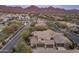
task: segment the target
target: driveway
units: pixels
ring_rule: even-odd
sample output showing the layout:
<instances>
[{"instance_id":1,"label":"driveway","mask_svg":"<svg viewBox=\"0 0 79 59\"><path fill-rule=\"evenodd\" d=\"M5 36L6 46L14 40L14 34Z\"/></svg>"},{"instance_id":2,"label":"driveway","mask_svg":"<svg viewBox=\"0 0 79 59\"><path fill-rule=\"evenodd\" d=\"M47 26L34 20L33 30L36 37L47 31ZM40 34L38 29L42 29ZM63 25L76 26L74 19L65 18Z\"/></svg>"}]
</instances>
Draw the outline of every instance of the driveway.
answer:
<instances>
[{"instance_id":1,"label":"driveway","mask_svg":"<svg viewBox=\"0 0 79 59\"><path fill-rule=\"evenodd\" d=\"M57 49L53 48L46 48L38 47L34 49L32 49L33 54L34 53L50 53L54 51L55 50Z\"/></svg>"}]
</instances>

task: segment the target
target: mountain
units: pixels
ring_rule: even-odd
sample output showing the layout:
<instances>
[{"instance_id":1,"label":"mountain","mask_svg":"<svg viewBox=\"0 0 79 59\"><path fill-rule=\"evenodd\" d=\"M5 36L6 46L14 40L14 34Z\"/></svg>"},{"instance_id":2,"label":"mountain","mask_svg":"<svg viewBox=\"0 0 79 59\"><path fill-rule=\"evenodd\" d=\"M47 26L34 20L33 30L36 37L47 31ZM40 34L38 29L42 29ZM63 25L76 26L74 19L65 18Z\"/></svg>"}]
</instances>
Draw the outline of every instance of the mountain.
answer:
<instances>
[{"instance_id":1,"label":"mountain","mask_svg":"<svg viewBox=\"0 0 79 59\"><path fill-rule=\"evenodd\" d=\"M39 13L40 10L41 9L36 6L32 6L34 5L31 6L24 9L25 13Z\"/></svg>"},{"instance_id":2,"label":"mountain","mask_svg":"<svg viewBox=\"0 0 79 59\"><path fill-rule=\"evenodd\" d=\"M44 8L40 8L36 6L33 5L26 8L18 7L14 7L2 5L0 5L0 12L9 13L27 13L40 14L38 13L47 14L58 14L71 13L79 13L79 10L74 9L72 10L67 10L59 8L55 8L51 6Z\"/></svg>"}]
</instances>

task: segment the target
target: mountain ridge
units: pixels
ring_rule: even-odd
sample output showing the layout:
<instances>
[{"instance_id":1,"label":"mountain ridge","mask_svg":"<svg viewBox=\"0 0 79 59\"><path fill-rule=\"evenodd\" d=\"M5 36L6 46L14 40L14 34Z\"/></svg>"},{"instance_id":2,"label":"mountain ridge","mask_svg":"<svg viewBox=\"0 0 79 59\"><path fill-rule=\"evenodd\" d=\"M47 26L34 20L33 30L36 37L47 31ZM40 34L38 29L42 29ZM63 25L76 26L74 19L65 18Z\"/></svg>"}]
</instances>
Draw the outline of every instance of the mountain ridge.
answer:
<instances>
[{"instance_id":1,"label":"mountain ridge","mask_svg":"<svg viewBox=\"0 0 79 59\"><path fill-rule=\"evenodd\" d=\"M59 14L70 13L79 13L79 10L75 9L67 10L59 8L56 8L51 6L43 8L42 7L40 8L36 6L32 5L26 8L24 8L17 6L14 7L10 6L0 5L0 12L9 13L31 13L36 14L40 13L45 14L53 14L51 13L55 14Z\"/></svg>"}]
</instances>

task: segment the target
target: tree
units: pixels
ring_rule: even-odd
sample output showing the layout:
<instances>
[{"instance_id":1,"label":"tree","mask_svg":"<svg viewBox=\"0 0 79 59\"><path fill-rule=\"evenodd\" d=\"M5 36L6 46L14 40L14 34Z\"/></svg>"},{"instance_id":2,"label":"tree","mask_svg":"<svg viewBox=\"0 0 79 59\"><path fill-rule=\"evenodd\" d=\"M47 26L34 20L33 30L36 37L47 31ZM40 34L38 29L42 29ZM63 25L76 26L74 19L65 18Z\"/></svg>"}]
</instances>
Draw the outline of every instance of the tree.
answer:
<instances>
[{"instance_id":1,"label":"tree","mask_svg":"<svg viewBox=\"0 0 79 59\"><path fill-rule=\"evenodd\" d=\"M21 22L17 20L13 20L11 21L10 21L8 25L15 24L21 25Z\"/></svg>"},{"instance_id":2,"label":"tree","mask_svg":"<svg viewBox=\"0 0 79 59\"><path fill-rule=\"evenodd\" d=\"M77 44L75 43L73 43L68 46L70 47L68 48L73 49L77 47Z\"/></svg>"},{"instance_id":3,"label":"tree","mask_svg":"<svg viewBox=\"0 0 79 59\"><path fill-rule=\"evenodd\" d=\"M58 23L58 26L61 28L67 28L67 25L65 24Z\"/></svg>"},{"instance_id":4,"label":"tree","mask_svg":"<svg viewBox=\"0 0 79 59\"><path fill-rule=\"evenodd\" d=\"M28 30L23 32L22 34L22 38L28 43L29 39L28 41L28 38L30 36L31 32L29 29Z\"/></svg>"},{"instance_id":5,"label":"tree","mask_svg":"<svg viewBox=\"0 0 79 59\"><path fill-rule=\"evenodd\" d=\"M28 45L23 42L20 42L17 46L16 48L13 48L13 52L24 53L31 53L32 51L32 49L31 48L27 46Z\"/></svg>"},{"instance_id":6,"label":"tree","mask_svg":"<svg viewBox=\"0 0 79 59\"><path fill-rule=\"evenodd\" d=\"M6 41L2 41L2 45L5 45L6 43Z\"/></svg>"},{"instance_id":7,"label":"tree","mask_svg":"<svg viewBox=\"0 0 79 59\"><path fill-rule=\"evenodd\" d=\"M78 32L79 31L77 27L69 27L69 29L68 27L69 31L74 32Z\"/></svg>"},{"instance_id":8,"label":"tree","mask_svg":"<svg viewBox=\"0 0 79 59\"><path fill-rule=\"evenodd\" d=\"M11 24L10 27L13 27L15 31L20 27L18 24Z\"/></svg>"},{"instance_id":9,"label":"tree","mask_svg":"<svg viewBox=\"0 0 79 59\"><path fill-rule=\"evenodd\" d=\"M9 35L15 31L19 28L19 25L15 24L12 24L8 26L3 29L2 32Z\"/></svg>"},{"instance_id":10,"label":"tree","mask_svg":"<svg viewBox=\"0 0 79 59\"><path fill-rule=\"evenodd\" d=\"M15 31L13 27L8 26L3 29L3 33L8 34L8 35L14 32Z\"/></svg>"},{"instance_id":11,"label":"tree","mask_svg":"<svg viewBox=\"0 0 79 59\"><path fill-rule=\"evenodd\" d=\"M40 31L48 29L48 25L44 24L36 24L35 27L36 30L42 30Z\"/></svg>"}]
</instances>

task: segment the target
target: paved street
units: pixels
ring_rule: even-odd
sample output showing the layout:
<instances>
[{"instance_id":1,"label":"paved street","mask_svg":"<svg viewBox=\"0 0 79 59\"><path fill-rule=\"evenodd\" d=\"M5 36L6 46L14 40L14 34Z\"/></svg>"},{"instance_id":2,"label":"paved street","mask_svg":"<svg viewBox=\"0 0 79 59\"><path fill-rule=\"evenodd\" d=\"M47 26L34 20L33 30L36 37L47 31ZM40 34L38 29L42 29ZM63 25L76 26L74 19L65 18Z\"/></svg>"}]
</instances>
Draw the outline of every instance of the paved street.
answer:
<instances>
[{"instance_id":1,"label":"paved street","mask_svg":"<svg viewBox=\"0 0 79 59\"><path fill-rule=\"evenodd\" d=\"M24 29L30 27L28 26L24 26L15 36L14 34L14 38L13 36L10 40L0 51L1 52L3 53L4 51L4 53L7 52L5 53L12 52L12 50L16 44L19 39L20 39L21 33Z\"/></svg>"}]
</instances>

